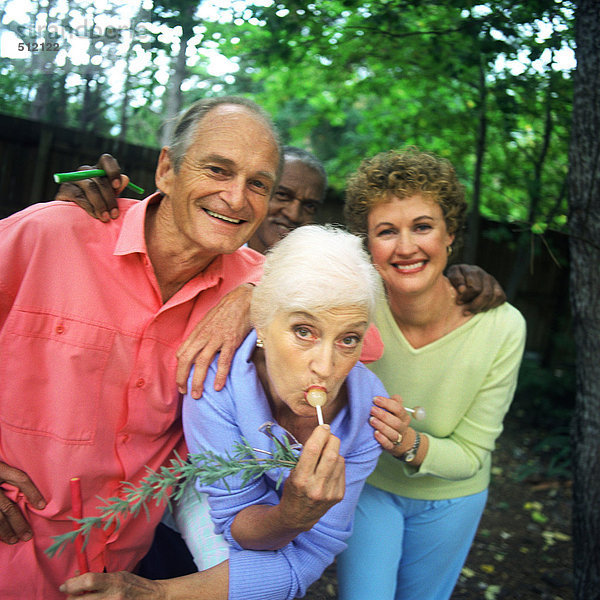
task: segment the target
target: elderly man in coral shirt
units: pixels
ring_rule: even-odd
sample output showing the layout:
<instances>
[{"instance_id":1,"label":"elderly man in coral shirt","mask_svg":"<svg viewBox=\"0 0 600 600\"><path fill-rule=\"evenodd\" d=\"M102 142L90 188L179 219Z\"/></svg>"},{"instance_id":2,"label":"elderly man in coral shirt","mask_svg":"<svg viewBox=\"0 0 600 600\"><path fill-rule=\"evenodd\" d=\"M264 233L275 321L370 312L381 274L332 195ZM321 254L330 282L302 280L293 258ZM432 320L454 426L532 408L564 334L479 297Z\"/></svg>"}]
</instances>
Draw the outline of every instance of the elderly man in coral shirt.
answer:
<instances>
[{"instance_id":1,"label":"elderly man in coral shirt","mask_svg":"<svg viewBox=\"0 0 600 600\"><path fill-rule=\"evenodd\" d=\"M80 477L84 515L93 515L101 497L119 496L122 481L138 481L145 473L145 464L156 469L169 459L175 447L184 452L180 419L180 397L176 385L176 351L198 321L230 291L261 276L262 256L242 246L253 234L264 217L280 168L280 148L269 118L253 103L235 97L198 102L179 121L172 144L161 151L156 171L158 193L141 202L119 199L119 218L107 224L92 220L74 204L54 202L32 206L0 222L0 541L0 598L63 599L57 588L78 569L74 547L51 559L43 553L54 537L71 529L70 478ZM148 548L164 507L150 507L150 522L143 518L122 523L120 529L94 530L86 550L91 571L132 570Z\"/></svg>"}]
</instances>

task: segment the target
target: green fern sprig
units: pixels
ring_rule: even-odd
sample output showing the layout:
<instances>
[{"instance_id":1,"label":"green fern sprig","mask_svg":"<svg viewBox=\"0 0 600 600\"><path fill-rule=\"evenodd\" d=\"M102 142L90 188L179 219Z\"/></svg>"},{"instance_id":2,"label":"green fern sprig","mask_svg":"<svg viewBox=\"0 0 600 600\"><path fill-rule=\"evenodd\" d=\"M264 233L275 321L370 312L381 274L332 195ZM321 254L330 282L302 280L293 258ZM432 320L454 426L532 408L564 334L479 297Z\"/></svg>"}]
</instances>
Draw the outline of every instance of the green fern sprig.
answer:
<instances>
[{"instance_id":1,"label":"green fern sprig","mask_svg":"<svg viewBox=\"0 0 600 600\"><path fill-rule=\"evenodd\" d=\"M277 489L281 484L285 473L284 469L293 469L297 463L298 457L289 441L285 438L281 441L267 429L266 433L275 443L275 451L271 453L251 447L246 440L235 444L233 453L222 456L210 451L192 454L184 461L177 453L168 466L163 466L157 471L146 467L147 474L137 486L129 482L123 482L122 497L100 498L103 504L97 507L100 514L93 517L71 518L80 526L67 533L53 537L54 543L45 550L46 555L53 557L79 536L83 537L85 549L91 531L94 527L106 530L114 526L117 531L123 519L130 516L136 517L142 508L149 518L147 504L154 499L157 506L164 502L172 509L172 502L180 499L188 485L193 485L197 479L200 483L209 485L222 479L227 487L226 477L241 474L243 486L272 469L282 469L276 484Z\"/></svg>"}]
</instances>

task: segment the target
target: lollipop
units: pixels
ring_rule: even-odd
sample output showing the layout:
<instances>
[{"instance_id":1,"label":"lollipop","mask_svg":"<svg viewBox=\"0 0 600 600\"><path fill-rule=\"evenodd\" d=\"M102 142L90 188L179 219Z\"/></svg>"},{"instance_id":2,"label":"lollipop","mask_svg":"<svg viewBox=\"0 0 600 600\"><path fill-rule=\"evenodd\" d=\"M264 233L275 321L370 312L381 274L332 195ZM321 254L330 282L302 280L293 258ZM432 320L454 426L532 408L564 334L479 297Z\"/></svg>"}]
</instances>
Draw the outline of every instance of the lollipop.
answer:
<instances>
[{"instance_id":1,"label":"lollipop","mask_svg":"<svg viewBox=\"0 0 600 600\"><path fill-rule=\"evenodd\" d=\"M424 407L418 406L415 409L404 407L407 412L412 413L415 420L424 420L426 415Z\"/></svg>"},{"instance_id":2,"label":"lollipop","mask_svg":"<svg viewBox=\"0 0 600 600\"><path fill-rule=\"evenodd\" d=\"M325 388L321 386L314 385L309 387L305 395L307 400L310 405L316 408L318 420L320 425L324 424L322 412L321 407L326 403L327 399L327 392Z\"/></svg>"}]
</instances>

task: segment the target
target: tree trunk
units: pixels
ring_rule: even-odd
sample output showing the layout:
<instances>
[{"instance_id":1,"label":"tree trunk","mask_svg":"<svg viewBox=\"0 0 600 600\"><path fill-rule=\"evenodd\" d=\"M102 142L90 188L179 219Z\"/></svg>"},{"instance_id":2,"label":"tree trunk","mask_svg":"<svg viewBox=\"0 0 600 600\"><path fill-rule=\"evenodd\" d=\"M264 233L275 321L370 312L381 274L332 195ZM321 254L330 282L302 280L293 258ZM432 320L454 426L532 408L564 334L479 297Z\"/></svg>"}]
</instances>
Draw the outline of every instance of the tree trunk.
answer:
<instances>
[{"instance_id":1,"label":"tree trunk","mask_svg":"<svg viewBox=\"0 0 600 600\"><path fill-rule=\"evenodd\" d=\"M161 133L161 146L169 145L175 124L175 119L182 107L182 98L181 87L187 75L186 56L187 44L193 35L193 28L182 21L182 34L180 40L180 45L178 54L175 60L175 66L171 73L168 83L167 97L164 114L164 124Z\"/></svg>"},{"instance_id":2,"label":"tree trunk","mask_svg":"<svg viewBox=\"0 0 600 600\"><path fill-rule=\"evenodd\" d=\"M600 3L596 0L579 0L576 21L577 68L574 78L573 115L569 164L570 168L569 184L570 188L569 213L571 264L571 302L577 359L576 402L572 432L573 444L574 492L573 513L575 600L600 600L600 267L600 94L600 48L597 41L600 37Z\"/></svg>"},{"instance_id":3,"label":"tree trunk","mask_svg":"<svg viewBox=\"0 0 600 600\"><path fill-rule=\"evenodd\" d=\"M529 205L527 225L530 229L538 219L538 209L542 199L543 189L542 177L546 159L549 151L553 128L552 98L554 86L551 74L548 80L548 86L546 91L545 110L544 133L539 154L533 158L533 177L528 184ZM508 281L505 290L509 302L513 302L516 297L520 285L528 269L532 275L532 267L534 260L535 239L531 230L522 231L518 241L516 258Z\"/></svg>"},{"instance_id":4,"label":"tree trunk","mask_svg":"<svg viewBox=\"0 0 600 600\"><path fill-rule=\"evenodd\" d=\"M479 91L478 124L476 144L476 159L473 182L473 197L470 211L467 218L467 233L465 237L465 247L463 251L462 260L469 264L475 264L477 261L477 252L480 229L480 225L481 181L485 154L487 143L487 100L488 92L485 78L486 74L482 63L479 70L479 83L478 87Z\"/></svg>"},{"instance_id":5,"label":"tree trunk","mask_svg":"<svg viewBox=\"0 0 600 600\"><path fill-rule=\"evenodd\" d=\"M131 111L130 102L131 91L134 87L134 77L131 72L131 61L135 54L135 50L137 43L134 35L132 35L124 58L126 63L125 74L120 111L119 123L120 125L119 140L126 142L127 138L129 123L129 119ZM145 19L145 12L141 5L140 6L137 13L130 23L131 31L136 33L138 25Z\"/></svg>"},{"instance_id":6,"label":"tree trunk","mask_svg":"<svg viewBox=\"0 0 600 600\"><path fill-rule=\"evenodd\" d=\"M31 74L38 74L39 80L37 84L35 98L31 104L30 113L31 118L42 121L48 121L56 116L49 113L53 90L53 73L55 68L54 59L48 59L48 53L41 51L39 52L32 52L31 59ZM41 1L38 3L37 8L30 17L32 26L32 31L36 31L37 16L43 12L46 14L46 23L50 22L50 12L55 4L55 0L49 0L44 8ZM30 41L37 42L37 36Z\"/></svg>"}]
</instances>

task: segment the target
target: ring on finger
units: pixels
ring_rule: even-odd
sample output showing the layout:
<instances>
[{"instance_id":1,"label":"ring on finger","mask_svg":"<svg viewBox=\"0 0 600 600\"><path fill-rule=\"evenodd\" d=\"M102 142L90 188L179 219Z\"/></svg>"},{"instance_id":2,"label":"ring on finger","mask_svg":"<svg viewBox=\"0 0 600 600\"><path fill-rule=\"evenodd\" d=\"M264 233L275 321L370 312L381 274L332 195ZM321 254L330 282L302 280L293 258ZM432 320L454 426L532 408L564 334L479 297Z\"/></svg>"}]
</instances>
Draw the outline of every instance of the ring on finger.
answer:
<instances>
[{"instance_id":1,"label":"ring on finger","mask_svg":"<svg viewBox=\"0 0 600 600\"><path fill-rule=\"evenodd\" d=\"M403 437L404 436L400 433L398 433L398 437L397 440L393 442L393 445L396 446L400 445L402 441Z\"/></svg>"}]
</instances>

